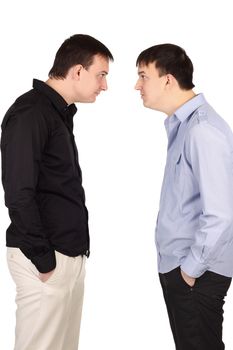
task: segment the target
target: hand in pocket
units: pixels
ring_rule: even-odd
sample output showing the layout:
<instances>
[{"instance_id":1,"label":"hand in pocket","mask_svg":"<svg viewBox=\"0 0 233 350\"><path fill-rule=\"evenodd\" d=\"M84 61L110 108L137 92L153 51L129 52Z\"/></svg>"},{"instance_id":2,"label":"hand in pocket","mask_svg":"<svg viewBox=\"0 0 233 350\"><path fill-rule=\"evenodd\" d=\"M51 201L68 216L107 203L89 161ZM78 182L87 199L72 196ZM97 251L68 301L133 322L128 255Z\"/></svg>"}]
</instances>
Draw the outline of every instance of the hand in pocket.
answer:
<instances>
[{"instance_id":1,"label":"hand in pocket","mask_svg":"<svg viewBox=\"0 0 233 350\"><path fill-rule=\"evenodd\" d=\"M39 278L42 282L46 282L52 275L54 273L55 269L53 270L52 270L46 273L39 273Z\"/></svg>"},{"instance_id":2,"label":"hand in pocket","mask_svg":"<svg viewBox=\"0 0 233 350\"><path fill-rule=\"evenodd\" d=\"M187 284L191 287L193 287L195 283L196 279L188 275L183 271L180 269L180 272L183 279L186 283Z\"/></svg>"}]
</instances>

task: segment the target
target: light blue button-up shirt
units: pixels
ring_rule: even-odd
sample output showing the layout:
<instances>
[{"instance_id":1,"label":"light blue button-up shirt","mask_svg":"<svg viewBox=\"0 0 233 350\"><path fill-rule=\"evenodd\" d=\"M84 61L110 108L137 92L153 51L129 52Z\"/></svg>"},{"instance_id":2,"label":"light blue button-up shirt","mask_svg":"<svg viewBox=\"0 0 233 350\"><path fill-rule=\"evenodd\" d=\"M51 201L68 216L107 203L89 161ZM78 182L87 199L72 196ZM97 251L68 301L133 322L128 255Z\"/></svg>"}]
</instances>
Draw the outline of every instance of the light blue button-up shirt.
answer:
<instances>
[{"instance_id":1,"label":"light blue button-up shirt","mask_svg":"<svg viewBox=\"0 0 233 350\"><path fill-rule=\"evenodd\" d=\"M206 101L204 96L200 94L191 99L182 106L170 117L165 120L165 125L168 137L167 159L161 193L160 204L156 230L156 242L158 253L158 268L160 273L165 273L179 266L184 272L193 277L199 277L207 270L230 277L233 275L233 134L226 122L220 117Z\"/></svg>"}]
</instances>

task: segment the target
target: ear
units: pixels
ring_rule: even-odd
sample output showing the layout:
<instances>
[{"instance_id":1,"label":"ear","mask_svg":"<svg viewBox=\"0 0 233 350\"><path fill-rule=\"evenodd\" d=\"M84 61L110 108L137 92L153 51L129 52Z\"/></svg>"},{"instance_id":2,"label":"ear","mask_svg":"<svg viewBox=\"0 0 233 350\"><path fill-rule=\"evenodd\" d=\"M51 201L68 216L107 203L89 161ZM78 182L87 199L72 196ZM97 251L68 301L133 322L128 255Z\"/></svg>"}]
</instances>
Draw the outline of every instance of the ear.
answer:
<instances>
[{"instance_id":1,"label":"ear","mask_svg":"<svg viewBox=\"0 0 233 350\"><path fill-rule=\"evenodd\" d=\"M78 64L79 65L76 65L70 68L70 72L72 79L76 80L80 80L80 76L83 69L84 69L82 65Z\"/></svg>"},{"instance_id":2,"label":"ear","mask_svg":"<svg viewBox=\"0 0 233 350\"><path fill-rule=\"evenodd\" d=\"M166 85L167 87L171 87L177 85L177 81L173 75L171 74L166 74Z\"/></svg>"},{"instance_id":3,"label":"ear","mask_svg":"<svg viewBox=\"0 0 233 350\"><path fill-rule=\"evenodd\" d=\"M173 80L173 76L170 74L166 74L166 85L171 85Z\"/></svg>"}]
</instances>

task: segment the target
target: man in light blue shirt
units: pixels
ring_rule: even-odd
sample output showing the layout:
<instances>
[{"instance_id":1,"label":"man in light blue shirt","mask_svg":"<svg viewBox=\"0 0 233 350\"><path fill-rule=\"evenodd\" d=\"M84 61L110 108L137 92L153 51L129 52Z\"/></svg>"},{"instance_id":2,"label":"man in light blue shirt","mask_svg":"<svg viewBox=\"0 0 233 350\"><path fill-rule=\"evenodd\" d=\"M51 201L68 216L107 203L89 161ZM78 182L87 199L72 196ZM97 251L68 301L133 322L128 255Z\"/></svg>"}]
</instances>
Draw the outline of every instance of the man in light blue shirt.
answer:
<instances>
[{"instance_id":1,"label":"man in light blue shirt","mask_svg":"<svg viewBox=\"0 0 233 350\"><path fill-rule=\"evenodd\" d=\"M191 61L184 50L178 46L171 44L163 44L154 46L143 51L137 59L138 73L139 77L135 88L140 91L144 106L167 114L165 125L168 138L167 159L161 193L160 204L156 230L156 243L158 254L158 270L174 338L177 350L221 350L225 348L222 338L223 308L224 298L230 285L233 272L233 135L229 127L226 123L207 102L202 94L196 95L193 90L193 66Z\"/></svg>"}]
</instances>

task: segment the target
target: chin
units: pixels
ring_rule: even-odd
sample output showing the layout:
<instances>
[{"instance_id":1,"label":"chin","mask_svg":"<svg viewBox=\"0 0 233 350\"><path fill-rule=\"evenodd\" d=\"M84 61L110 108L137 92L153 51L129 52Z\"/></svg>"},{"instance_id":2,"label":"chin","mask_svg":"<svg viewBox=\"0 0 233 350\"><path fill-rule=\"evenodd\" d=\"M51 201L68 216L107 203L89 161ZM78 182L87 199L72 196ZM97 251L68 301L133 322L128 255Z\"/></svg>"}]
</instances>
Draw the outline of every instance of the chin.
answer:
<instances>
[{"instance_id":1,"label":"chin","mask_svg":"<svg viewBox=\"0 0 233 350\"><path fill-rule=\"evenodd\" d=\"M151 109L156 109L148 103L144 103L146 102L143 103L144 107Z\"/></svg>"},{"instance_id":2,"label":"chin","mask_svg":"<svg viewBox=\"0 0 233 350\"><path fill-rule=\"evenodd\" d=\"M90 103L92 103L96 101L96 97L98 96L95 95L90 98Z\"/></svg>"},{"instance_id":3,"label":"chin","mask_svg":"<svg viewBox=\"0 0 233 350\"><path fill-rule=\"evenodd\" d=\"M81 102L86 103L94 103L96 101L96 97L92 97L92 98L87 99Z\"/></svg>"}]
</instances>

